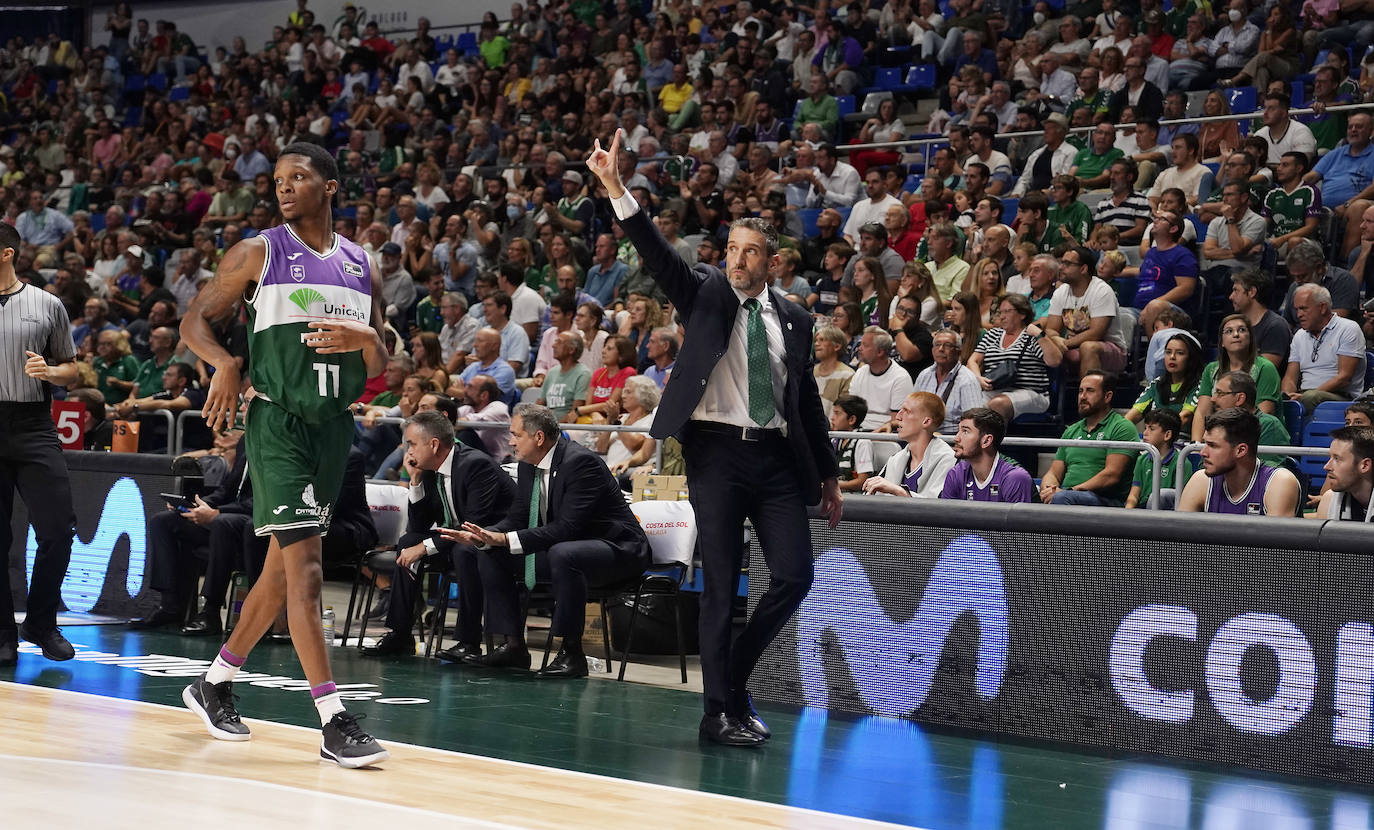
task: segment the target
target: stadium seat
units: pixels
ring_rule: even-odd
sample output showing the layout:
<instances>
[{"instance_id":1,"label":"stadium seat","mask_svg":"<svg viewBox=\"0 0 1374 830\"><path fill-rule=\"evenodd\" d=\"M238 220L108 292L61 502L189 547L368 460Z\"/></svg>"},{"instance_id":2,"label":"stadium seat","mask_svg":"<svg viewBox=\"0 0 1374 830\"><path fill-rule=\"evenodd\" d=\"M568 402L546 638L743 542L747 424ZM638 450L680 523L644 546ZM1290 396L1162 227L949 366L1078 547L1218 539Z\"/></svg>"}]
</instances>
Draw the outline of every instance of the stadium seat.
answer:
<instances>
[{"instance_id":1,"label":"stadium seat","mask_svg":"<svg viewBox=\"0 0 1374 830\"><path fill-rule=\"evenodd\" d=\"M145 75L135 73L126 76L124 87L124 92L128 93L133 92L142 92L146 87L147 80Z\"/></svg>"},{"instance_id":2,"label":"stadium seat","mask_svg":"<svg viewBox=\"0 0 1374 830\"><path fill-rule=\"evenodd\" d=\"M1256 88L1252 87L1235 87L1225 93L1232 113L1250 113L1255 112L1257 108L1258 96Z\"/></svg>"},{"instance_id":3,"label":"stadium seat","mask_svg":"<svg viewBox=\"0 0 1374 830\"><path fill-rule=\"evenodd\" d=\"M1200 216L1194 213L1186 214L1186 218L1193 224L1197 234L1197 238L1200 245L1205 238L1207 230L1207 223L1201 220Z\"/></svg>"},{"instance_id":4,"label":"stadium seat","mask_svg":"<svg viewBox=\"0 0 1374 830\"><path fill-rule=\"evenodd\" d=\"M1019 208L1019 198L1010 197L1002 199L1003 209L1002 222L1010 226L1015 219Z\"/></svg>"},{"instance_id":5,"label":"stadium seat","mask_svg":"<svg viewBox=\"0 0 1374 830\"><path fill-rule=\"evenodd\" d=\"M104 230L106 226L105 213L97 211L91 213L90 220L90 226L93 232L99 232Z\"/></svg>"},{"instance_id":6,"label":"stadium seat","mask_svg":"<svg viewBox=\"0 0 1374 830\"><path fill-rule=\"evenodd\" d=\"M804 238L815 237L818 233L817 221L822 209L818 208L803 208L798 210L798 216L802 225L802 234Z\"/></svg>"},{"instance_id":7,"label":"stadium seat","mask_svg":"<svg viewBox=\"0 0 1374 830\"><path fill-rule=\"evenodd\" d=\"M857 104L855 95L843 95L841 96L836 96L836 100L838 109L838 116L842 121L846 116L855 113Z\"/></svg>"},{"instance_id":8,"label":"stadium seat","mask_svg":"<svg viewBox=\"0 0 1374 830\"><path fill-rule=\"evenodd\" d=\"M1282 415L1285 426L1291 436L1301 436L1304 418L1304 410L1300 402L1292 400L1283 400L1282 405Z\"/></svg>"},{"instance_id":9,"label":"stadium seat","mask_svg":"<svg viewBox=\"0 0 1374 830\"><path fill-rule=\"evenodd\" d=\"M166 91L169 85L167 76L163 73L153 73L147 77L147 87L153 89L160 91Z\"/></svg>"},{"instance_id":10,"label":"stadium seat","mask_svg":"<svg viewBox=\"0 0 1374 830\"><path fill-rule=\"evenodd\" d=\"M168 97L168 101L184 101L189 99L190 87L184 86L178 86L172 88L169 92Z\"/></svg>"},{"instance_id":11,"label":"stadium seat","mask_svg":"<svg viewBox=\"0 0 1374 830\"><path fill-rule=\"evenodd\" d=\"M1374 352L1366 351L1366 358L1365 389L1374 388Z\"/></svg>"},{"instance_id":12,"label":"stadium seat","mask_svg":"<svg viewBox=\"0 0 1374 830\"><path fill-rule=\"evenodd\" d=\"M131 106L127 109L124 121L124 126L137 126L141 123L142 107L135 106Z\"/></svg>"},{"instance_id":13,"label":"stadium seat","mask_svg":"<svg viewBox=\"0 0 1374 830\"><path fill-rule=\"evenodd\" d=\"M915 193L919 191L922 179L920 175L909 175L905 181L903 188L905 191Z\"/></svg>"},{"instance_id":14,"label":"stadium seat","mask_svg":"<svg viewBox=\"0 0 1374 830\"><path fill-rule=\"evenodd\" d=\"M937 83L935 66L930 64L918 64L911 67L907 74L906 84L918 90L934 90Z\"/></svg>"},{"instance_id":15,"label":"stadium seat","mask_svg":"<svg viewBox=\"0 0 1374 830\"><path fill-rule=\"evenodd\" d=\"M1295 80L1291 82L1290 90L1291 106L1294 108L1304 108L1306 103L1305 93L1305 85L1303 81L1299 80Z\"/></svg>"},{"instance_id":16,"label":"stadium seat","mask_svg":"<svg viewBox=\"0 0 1374 830\"><path fill-rule=\"evenodd\" d=\"M898 91L903 86L902 67L881 67L876 70L872 89Z\"/></svg>"},{"instance_id":17,"label":"stadium seat","mask_svg":"<svg viewBox=\"0 0 1374 830\"><path fill-rule=\"evenodd\" d=\"M1344 411L1349 405L1348 401L1326 401L1318 405L1314 410L1304 430L1304 434L1314 428L1328 432L1336 426L1344 426Z\"/></svg>"},{"instance_id":18,"label":"stadium seat","mask_svg":"<svg viewBox=\"0 0 1374 830\"><path fill-rule=\"evenodd\" d=\"M1343 401L1328 401L1318 405L1303 428L1300 446L1313 448L1330 446L1330 433L1344 425L1344 410L1350 403ZM1297 462L1299 468L1317 487L1324 477L1326 458L1321 456L1298 456Z\"/></svg>"},{"instance_id":19,"label":"stadium seat","mask_svg":"<svg viewBox=\"0 0 1374 830\"><path fill-rule=\"evenodd\" d=\"M458 34L455 44L455 48L459 51L465 53L478 51L478 47L477 34L471 31L466 31Z\"/></svg>"}]
</instances>

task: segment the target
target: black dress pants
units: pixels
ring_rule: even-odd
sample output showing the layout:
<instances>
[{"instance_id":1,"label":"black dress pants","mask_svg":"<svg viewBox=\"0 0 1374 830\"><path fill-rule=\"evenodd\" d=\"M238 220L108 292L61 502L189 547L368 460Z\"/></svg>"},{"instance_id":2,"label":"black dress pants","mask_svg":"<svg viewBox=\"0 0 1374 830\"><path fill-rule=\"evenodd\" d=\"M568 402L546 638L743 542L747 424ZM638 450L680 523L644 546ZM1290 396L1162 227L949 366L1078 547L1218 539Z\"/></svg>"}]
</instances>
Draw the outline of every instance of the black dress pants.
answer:
<instances>
[{"instance_id":1,"label":"black dress pants","mask_svg":"<svg viewBox=\"0 0 1374 830\"><path fill-rule=\"evenodd\" d=\"M743 706L747 682L760 656L804 600L813 580L813 552L804 499L799 487L797 467L786 439L779 434L760 441L747 441L714 433L690 434L682 449L688 478L692 483L689 497L697 519L703 583L699 629L705 712L738 714ZM743 524L749 518L770 574L769 586L741 634L732 643L731 612L738 587L744 551Z\"/></svg>"},{"instance_id":2,"label":"black dress pants","mask_svg":"<svg viewBox=\"0 0 1374 830\"><path fill-rule=\"evenodd\" d=\"M59 444L48 403L0 403L0 550L5 554L0 585L0 631L14 630L14 587L23 592L22 574L19 586L12 586L8 555L14 542L11 525L16 490L25 505L38 542L26 606L28 625L40 629L54 627L61 602L60 589L70 561L75 525L69 472Z\"/></svg>"},{"instance_id":3,"label":"black dress pants","mask_svg":"<svg viewBox=\"0 0 1374 830\"><path fill-rule=\"evenodd\" d=\"M624 552L604 540L589 539L556 543L546 552L536 552L536 579L551 581L555 602L552 629L554 636L580 635L585 625L585 609L589 587L601 587L628 580L643 572L651 559L646 544L643 550ZM523 574L523 557L511 557L520 560L520 567Z\"/></svg>"}]
</instances>

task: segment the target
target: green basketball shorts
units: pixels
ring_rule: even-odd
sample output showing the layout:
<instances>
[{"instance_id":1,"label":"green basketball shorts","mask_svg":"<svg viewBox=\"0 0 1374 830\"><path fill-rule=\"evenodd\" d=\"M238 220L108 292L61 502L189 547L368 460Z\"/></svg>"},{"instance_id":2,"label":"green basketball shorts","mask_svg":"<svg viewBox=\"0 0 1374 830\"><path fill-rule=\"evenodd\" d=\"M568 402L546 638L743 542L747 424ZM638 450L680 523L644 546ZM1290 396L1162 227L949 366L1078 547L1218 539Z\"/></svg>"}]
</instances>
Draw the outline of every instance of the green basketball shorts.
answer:
<instances>
[{"instance_id":1,"label":"green basketball shorts","mask_svg":"<svg viewBox=\"0 0 1374 830\"><path fill-rule=\"evenodd\" d=\"M336 417L318 424L310 424L259 396L250 403L246 427L247 470L253 486L253 518L256 535L263 536L286 530L315 530L322 536L327 533L335 502L340 491L355 431L353 417L346 409Z\"/></svg>"}]
</instances>

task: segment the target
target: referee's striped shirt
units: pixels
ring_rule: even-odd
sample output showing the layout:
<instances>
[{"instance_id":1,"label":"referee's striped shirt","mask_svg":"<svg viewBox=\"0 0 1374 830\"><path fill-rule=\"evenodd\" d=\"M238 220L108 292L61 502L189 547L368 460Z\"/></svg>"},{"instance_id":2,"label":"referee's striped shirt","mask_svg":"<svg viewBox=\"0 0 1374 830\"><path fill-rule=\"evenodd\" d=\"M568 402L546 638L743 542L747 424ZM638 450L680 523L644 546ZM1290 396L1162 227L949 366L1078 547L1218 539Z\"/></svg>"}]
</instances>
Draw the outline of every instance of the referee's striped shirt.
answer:
<instances>
[{"instance_id":1,"label":"referee's striped shirt","mask_svg":"<svg viewBox=\"0 0 1374 830\"><path fill-rule=\"evenodd\" d=\"M51 398L46 383L27 376L24 371L28 350L43 355L51 364L74 360L75 352L68 315L60 300L54 295L31 285L24 284L18 292L0 297L0 382L0 403L44 402Z\"/></svg>"}]
</instances>

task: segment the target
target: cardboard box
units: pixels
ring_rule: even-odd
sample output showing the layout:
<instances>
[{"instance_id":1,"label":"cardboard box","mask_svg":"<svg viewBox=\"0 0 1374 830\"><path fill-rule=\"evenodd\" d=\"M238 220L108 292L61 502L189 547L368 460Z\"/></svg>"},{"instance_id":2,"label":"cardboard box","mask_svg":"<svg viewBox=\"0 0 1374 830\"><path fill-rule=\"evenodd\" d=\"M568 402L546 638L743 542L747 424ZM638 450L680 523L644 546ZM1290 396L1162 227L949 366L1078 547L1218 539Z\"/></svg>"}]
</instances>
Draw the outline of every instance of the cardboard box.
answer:
<instances>
[{"instance_id":1,"label":"cardboard box","mask_svg":"<svg viewBox=\"0 0 1374 830\"><path fill-rule=\"evenodd\" d=\"M671 475L638 474L633 478L633 501L684 501L688 499L687 476Z\"/></svg>"}]
</instances>

